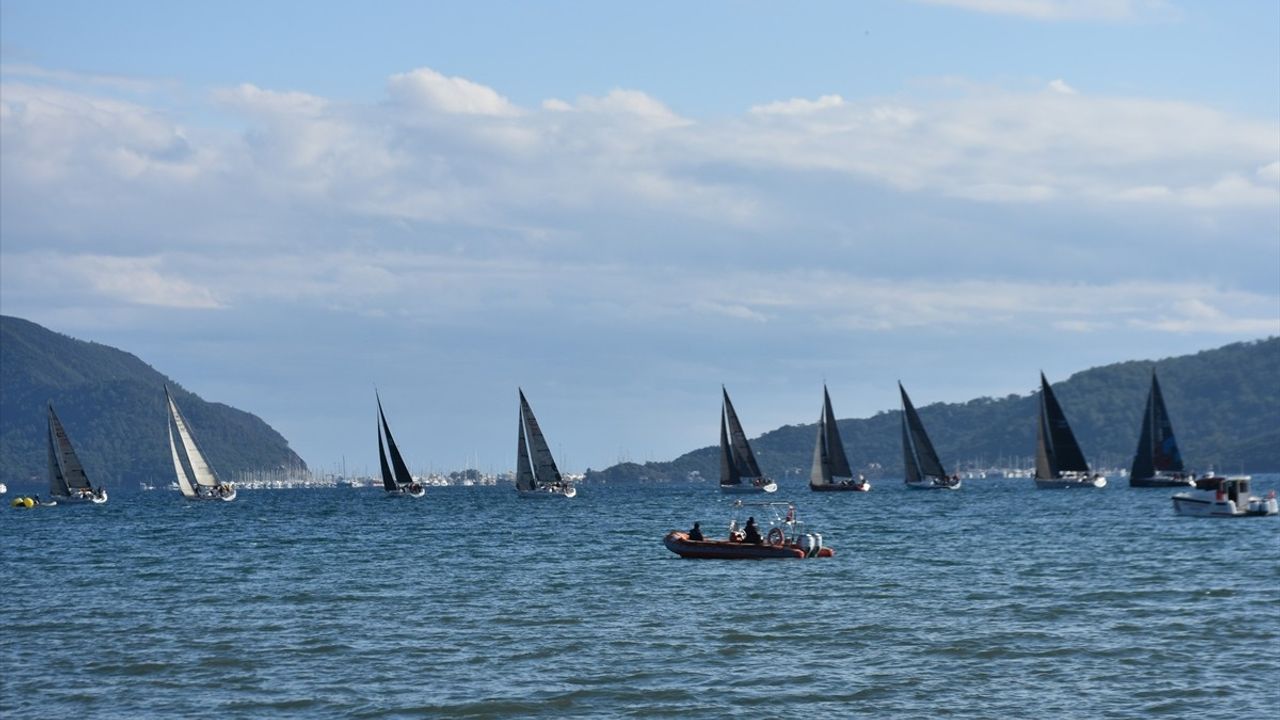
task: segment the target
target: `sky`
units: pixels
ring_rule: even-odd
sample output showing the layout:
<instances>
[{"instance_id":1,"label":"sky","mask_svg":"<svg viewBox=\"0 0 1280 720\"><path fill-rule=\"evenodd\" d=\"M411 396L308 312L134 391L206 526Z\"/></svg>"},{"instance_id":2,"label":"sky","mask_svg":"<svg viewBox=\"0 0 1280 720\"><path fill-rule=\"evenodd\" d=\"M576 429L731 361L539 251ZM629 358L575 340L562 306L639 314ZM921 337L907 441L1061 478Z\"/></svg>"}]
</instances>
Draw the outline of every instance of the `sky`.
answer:
<instances>
[{"instance_id":1,"label":"sky","mask_svg":"<svg viewBox=\"0 0 1280 720\"><path fill-rule=\"evenodd\" d=\"M1280 3L1125 0L922 0L788 3L742 2L33 2L6 0L0 7L0 312L132 352L203 398L254 412L280 431L314 470L377 470L374 387L413 471L514 467L518 386L523 388L564 471L667 458L717 442L721 384L727 388L749 435L817 420L824 381L840 418L896 409L899 379L919 406L1033 391L1042 369L1052 382L1101 363L1167 357L1280 333Z\"/></svg>"}]
</instances>

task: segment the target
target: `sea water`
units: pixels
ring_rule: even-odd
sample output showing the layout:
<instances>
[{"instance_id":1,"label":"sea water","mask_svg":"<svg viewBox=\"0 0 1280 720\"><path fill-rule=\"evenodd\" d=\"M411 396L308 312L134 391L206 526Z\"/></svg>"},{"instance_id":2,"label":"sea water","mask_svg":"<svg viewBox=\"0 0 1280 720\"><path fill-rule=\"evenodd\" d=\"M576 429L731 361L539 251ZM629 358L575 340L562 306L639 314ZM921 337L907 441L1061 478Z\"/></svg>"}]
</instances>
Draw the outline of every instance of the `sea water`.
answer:
<instances>
[{"instance_id":1,"label":"sea water","mask_svg":"<svg viewBox=\"0 0 1280 720\"><path fill-rule=\"evenodd\" d=\"M1280 705L1280 518L1203 519L1174 516L1167 489L1127 489L1037 491L1030 480L969 481L960 492L909 490L883 479L868 493L810 493L801 482L756 499L789 500L837 552L833 559L735 562L679 559L662 546L663 534L699 520L709 537L725 534L732 501L711 485L583 486L573 501L520 500L508 487L432 488L423 500L388 498L378 489L242 491L237 502L189 502L168 491L113 495L108 505L16 510L4 506L0 520L0 673L0 714L7 718L343 717L360 718L720 718L767 717L984 718L1271 717ZM1280 477L1256 478L1255 491L1272 489Z\"/></svg>"}]
</instances>

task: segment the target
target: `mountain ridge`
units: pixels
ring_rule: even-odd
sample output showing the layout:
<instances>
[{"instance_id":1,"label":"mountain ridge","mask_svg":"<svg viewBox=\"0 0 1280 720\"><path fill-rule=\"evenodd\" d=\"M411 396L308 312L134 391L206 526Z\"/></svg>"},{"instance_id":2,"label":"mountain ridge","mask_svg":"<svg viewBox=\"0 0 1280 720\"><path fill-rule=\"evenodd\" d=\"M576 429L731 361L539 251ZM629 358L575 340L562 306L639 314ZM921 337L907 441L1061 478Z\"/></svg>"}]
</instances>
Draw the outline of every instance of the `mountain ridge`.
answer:
<instances>
[{"instance_id":1,"label":"mountain ridge","mask_svg":"<svg viewBox=\"0 0 1280 720\"><path fill-rule=\"evenodd\" d=\"M1187 469L1258 472L1280 470L1280 338L1271 337L1155 360L1131 360L1081 370L1052 385L1091 464L1128 468L1136 445L1152 368L1157 370ZM1036 393L977 398L961 403L920 404L921 398L913 397L924 424L948 471L955 472L958 463L984 458L1029 458L1035 454ZM900 434L900 410L883 410L870 417L836 420L851 464L873 478L901 479L903 463ZM750 440L764 473L774 477L808 477L817 424L785 425ZM694 472L713 482L719 473L719 445L699 447L667 462L620 463L601 470L588 470L588 479L600 481L679 480ZM815 389L815 407L820 406L821 394Z\"/></svg>"}]
</instances>

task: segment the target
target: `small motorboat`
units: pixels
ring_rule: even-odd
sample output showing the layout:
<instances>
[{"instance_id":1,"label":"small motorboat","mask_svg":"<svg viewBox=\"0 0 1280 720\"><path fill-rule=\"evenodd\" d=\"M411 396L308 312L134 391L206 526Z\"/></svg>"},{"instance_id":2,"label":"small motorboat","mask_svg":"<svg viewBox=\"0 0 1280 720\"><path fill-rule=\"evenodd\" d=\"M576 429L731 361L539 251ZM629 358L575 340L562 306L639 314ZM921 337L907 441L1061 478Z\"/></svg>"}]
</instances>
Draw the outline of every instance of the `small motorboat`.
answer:
<instances>
[{"instance_id":1,"label":"small motorboat","mask_svg":"<svg viewBox=\"0 0 1280 720\"><path fill-rule=\"evenodd\" d=\"M1229 477L1206 477L1195 480L1194 489L1173 495L1172 500L1175 512L1180 515L1203 517L1257 517L1278 515L1280 511L1275 490L1270 491L1265 498L1250 494L1250 476L1233 476Z\"/></svg>"},{"instance_id":2,"label":"small motorboat","mask_svg":"<svg viewBox=\"0 0 1280 720\"><path fill-rule=\"evenodd\" d=\"M803 523L797 519L794 504L784 502L747 503L740 500L732 505L740 514L748 508L760 508L773 514L768 530L755 542L747 541L736 516L730 525L729 539L720 540L712 539L692 540L686 531L672 530L664 538L664 546L682 558L701 559L802 559L818 557L834 557L834 549L824 546L822 535L806 531Z\"/></svg>"}]
</instances>

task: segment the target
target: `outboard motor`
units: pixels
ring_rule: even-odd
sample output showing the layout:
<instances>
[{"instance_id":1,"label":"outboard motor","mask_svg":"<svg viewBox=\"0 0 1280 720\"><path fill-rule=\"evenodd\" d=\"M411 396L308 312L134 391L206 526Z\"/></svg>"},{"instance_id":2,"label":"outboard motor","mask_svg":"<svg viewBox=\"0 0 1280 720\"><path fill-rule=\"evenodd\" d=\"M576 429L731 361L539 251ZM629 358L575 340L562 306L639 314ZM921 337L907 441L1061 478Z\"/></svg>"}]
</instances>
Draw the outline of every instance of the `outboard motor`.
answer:
<instances>
[{"instance_id":1,"label":"outboard motor","mask_svg":"<svg viewBox=\"0 0 1280 720\"><path fill-rule=\"evenodd\" d=\"M814 533L807 533L800 536L800 547L805 553L805 557L816 557L822 546L822 539L820 534Z\"/></svg>"}]
</instances>

